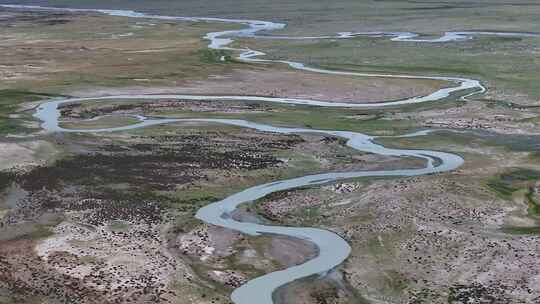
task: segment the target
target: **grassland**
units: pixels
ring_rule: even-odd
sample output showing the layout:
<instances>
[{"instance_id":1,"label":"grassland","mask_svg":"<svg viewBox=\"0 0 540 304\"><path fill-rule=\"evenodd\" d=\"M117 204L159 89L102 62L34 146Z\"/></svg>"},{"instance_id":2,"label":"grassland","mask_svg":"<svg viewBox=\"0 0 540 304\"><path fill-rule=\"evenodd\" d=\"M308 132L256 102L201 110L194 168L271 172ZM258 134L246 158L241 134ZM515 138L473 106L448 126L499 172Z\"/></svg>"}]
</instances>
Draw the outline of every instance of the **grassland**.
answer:
<instances>
[{"instance_id":1,"label":"grassland","mask_svg":"<svg viewBox=\"0 0 540 304\"><path fill-rule=\"evenodd\" d=\"M93 14L70 14L58 12L24 12L1 9L4 13L0 21L5 26L0 29L0 33L6 37L0 47L1 83L2 116L4 125L1 129L4 134L17 132L16 125L21 126L30 117L8 117L9 113L16 111L19 104L53 96L74 95L98 95L120 93L214 93L235 94L242 92L255 95L290 96L339 100L344 96L350 96L344 99L374 101L385 99L397 99L420 94L425 94L446 84L435 81L413 81L322 76L296 72L279 65L261 66L246 65L229 59L233 55L227 52L206 49L207 42L200 38L207 32L234 28L239 26L220 23L197 23L131 19ZM323 121L319 115L305 124L315 125ZM283 121L300 121L292 114ZM344 128L348 125L341 121L336 127ZM222 56L228 60L221 61ZM303 113L298 114L309 118Z\"/></svg>"},{"instance_id":2,"label":"grassland","mask_svg":"<svg viewBox=\"0 0 540 304\"><path fill-rule=\"evenodd\" d=\"M307 41L285 41L278 44L273 41L251 40L243 42L255 49L266 49L273 59L290 59L328 68L367 72L381 72L416 75L438 75L467 77L480 80L490 89L490 98L528 104L536 102L540 97L540 90L535 84L540 80L537 71L540 65L537 54L540 40L535 38L476 37L475 39L465 42L440 44L394 42L384 38L361 38L329 42Z\"/></svg>"},{"instance_id":3,"label":"grassland","mask_svg":"<svg viewBox=\"0 0 540 304\"><path fill-rule=\"evenodd\" d=\"M137 20L126 18L115 18L97 14L76 15L59 13L36 12L18 14L7 13L8 17L0 20L3 25L1 31L6 38L2 43L2 59L0 63L3 67L1 88L24 90L31 87L35 91L43 93L58 93L87 88L133 86L174 86L186 79L203 79L214 73L223 73L227 65L215 65L214 53L205 51L206 42L201 39L204 34L217 28L227 29L235 26L223 24L191 23Z\"/></svg>"},{"instance_id":4,"label":"grassland","mask_svg":"<svg viewBox=\"0 0 540 304\"><path fill-rule=\"evenodd\" d=\"M90 102L83 105L72 107L81 115L88 117L95 117L105 113L116 113L120 110L142 114L151 117L190 118L212 118L241 119L280 126L301 127L325 130L345 130L363 132L370 134L392 135L405 133L409 131L415 130L416 124L410 120L389 120L383 110L370 110L321 108L305 106L293 106L255 102L246 103L233 101L224 103L217 101L200 102L167 100L163 101L140 101L112 100L108 104ZM74 120L70 123L76 127L87 123Z\"/></svg>"},{"instance_id":5,"label":"grassland","mask_svg":"<svg viewBox=\"0 0 540 304\"><path fill-rule=\"evenodd\" d=\"M0 135L4 135L29 131L29 128L22 123L23 118L28 118L28 113L23 113L15 114L20 111L19 105L23 103L34 101L49 97L51 95L39 93L9 89L0 90Z\"/></svg>"},{"instance_id":6,"label":"grassland","mask_svg":"<svg viewBox=\"0 0 540 304\"><path fill-rule=\"evenodd\" d=\"M362 1L346 0L328 1L320 0L310 1L296 0L292 1L282 0L273 1L255 0L226 0L217 2L209 0L189 0L180 2L169 0L152 0L150 9L147 1L116 1L94 0L74 3L68 0L55 0L39 1L25 0L21 1L7 0L3 3L25 4L38 3L42 5L95 8L131 9L166 15L193 16L206 16L270 20L289 23L289 27L285 29L284 33L300 35L305 34L325 34L346 31L416 31L428 34L438 34L443 31L474 29L484 29L518 31L540 31L540 27L537 22L540 14L540 8L537 2L533 0L510 1L506 0L475 0L469 1L451 0L443 1L437 0L415 1L392 0L378 1Z\"/></svg>"},{"instance_id":7,"label":"grassland","mask_svg":"<svg viewBox=\"0 0 540 304\"><path fill-rule=\"evenodd\" d=\"M90 129L109 128L126 126L134 124L140 121L134 117L104 117L94 120L89 120L75 123L65 122L60 123L60 127L71 129Z\"/></svg>"}]
</instances>

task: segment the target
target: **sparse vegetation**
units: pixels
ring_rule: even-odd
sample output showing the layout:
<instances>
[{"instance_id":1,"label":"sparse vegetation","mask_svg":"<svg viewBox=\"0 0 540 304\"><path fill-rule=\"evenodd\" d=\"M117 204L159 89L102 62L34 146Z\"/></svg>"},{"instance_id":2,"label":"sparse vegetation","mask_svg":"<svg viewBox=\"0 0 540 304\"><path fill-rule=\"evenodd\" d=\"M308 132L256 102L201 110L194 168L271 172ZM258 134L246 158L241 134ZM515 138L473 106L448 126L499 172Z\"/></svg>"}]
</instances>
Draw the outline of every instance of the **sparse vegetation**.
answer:
<instances>
[{"instance_id":1,"label":"sparse vegetation","mask_svg":"<svg viewBox=\"0 0 540 304\"><path fill-rule=\"evenodd\" d=\"M206 49L200 51L200 57L202 62L207 63L226 63L230 61L231 61L231 57L230 53L222 50Z\"/></svg>"}]
</instances>

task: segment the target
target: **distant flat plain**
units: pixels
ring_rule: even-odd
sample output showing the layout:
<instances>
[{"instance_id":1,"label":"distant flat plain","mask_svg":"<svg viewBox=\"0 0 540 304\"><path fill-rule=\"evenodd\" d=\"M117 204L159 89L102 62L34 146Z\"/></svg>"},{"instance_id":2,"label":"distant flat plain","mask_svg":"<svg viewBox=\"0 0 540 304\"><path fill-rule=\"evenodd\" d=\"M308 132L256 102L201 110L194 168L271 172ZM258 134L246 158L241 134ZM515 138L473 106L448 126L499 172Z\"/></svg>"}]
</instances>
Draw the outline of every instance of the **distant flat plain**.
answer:
<instances>
[{"instance_id":1,"label":"distant flat plain","mask_svg":"<svg viewBox=\"0 0 540 304\"><path fill-rule=\"evenodd\" d=\"M37 0L3 0L3 4L18 4L86 8L129 9L150 13L183 16L202 16L257 19L283 22L290 25L284 32L291 34L304 34L333 33L339 31L415 31L427 33L469 29L483 29L517 31L540 31L540 2L532 0L521 0L515 1L503 0L443 1L365 0L361 1L349 0L337 0L333 1L321 0L297 0L293 1L283 0L268 1L264 0L184 0L180 1L168 0L146 0L140 1L118 0L88 0L84 1L58 0L41 1Z\"/></svg>"}]
</instances>

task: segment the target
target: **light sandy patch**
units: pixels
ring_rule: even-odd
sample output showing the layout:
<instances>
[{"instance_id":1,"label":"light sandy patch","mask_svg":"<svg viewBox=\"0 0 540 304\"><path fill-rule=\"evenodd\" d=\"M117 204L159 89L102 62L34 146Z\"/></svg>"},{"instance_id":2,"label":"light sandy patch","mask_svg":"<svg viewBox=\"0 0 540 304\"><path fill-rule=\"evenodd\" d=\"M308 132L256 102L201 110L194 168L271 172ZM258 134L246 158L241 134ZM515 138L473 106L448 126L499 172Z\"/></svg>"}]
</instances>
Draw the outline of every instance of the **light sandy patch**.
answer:
<instances>
[{"instance_id":1,"label":"light sandy patch","mask_svg":"<svg viewBox=\"0 0 540 304\"><path fill-rule=\"evenodd\" d=\"M235 252L232 245L240 236L240 233L219 227L206 225L202 225L185 234L180 234L177 238L177 243L178 247L182 253L199 258L202 261L207 261L213 258L223 257L232 255Z\"/></svg>"},{"instance_id":2,"label":"light sandy patch","mask_svg":"<svg viewBox=\"0 0 540 304\"><path fill-rule=\"evenodd\" d=\"M278 236L274 236L266 247L264 253L267 258L278 261L281 264L287 267L290 267L301 264L313 258L317 255L318 251L317 247L314 244L304 240L287 237Z\"/></svg>"},{"instance_id":3,"label":"light sandy patch","mask_svg":"<svg viewBox=\"0 0 540 304\"><path fill-rule=\"evenodd\" d=\"M8 169L20 166L31 166L44 163L49 157L54 155L56 151L52 145L45 141L30 141L32 142L18 143L0 143L0 170Z\"/></svg>"},{"instance_id":4,"label":"light sandy patch","mask_svg":"<svg viewBox=\"0 0 540 304\"><path fill-rule=\"evenodd\" d=\"M281 68L266 68L255 67L245 70L236 69L225 75L210 75L207 80L189 81L179 87L155 87L151 88L139 87L130 87L115 89L108 88L70 92L71 95L82 96L117 95L126 94L168 94L172 93L187 94L232 95L249 95L296 98L342 102L375 102L401 99L409 97L426 95L450 84L438 81L401 79L354 77L318 74Z\"/></svg>"},{"instance_id":5,"label":"light sandy patch","mask_svg":"<svg viewBox=\"0 0 540 304\"><path fill-rule=\"evenodd\" d=\"M473 130L484 130L502 134L509 134L534 135L539 133L539 125L537 119L537 114L525 111L517 111L514 109L503 107L490 107L488 104L480 102L470 102L458 107L452 107L444 110L438 109L432 109L424 111L414 112L395 112L388 116L387 119L413 119L421 121L422 126L431 128L440 129Z\"/></svg>"},{"instance_id":6,"label":"light sandy patch","mask_svg":"<svg viewBox=\"0 0 540 304\"><path fill-rule=\"evenodd\" d=\"M237 93L267 96L299 98L332 101L363 102L373 102L400 99L413 96L426 95L442 87L445 83L437 81L402 80L394 79L340 76L279 69L270 70L261 69L257 70L234 70L228 79L213 79L209 81L200 81L188 83L184 90L188 93L211 92L226 94L233 94Z\"/></svg>"},{"instance_id":7,"label":"light sandy patch","mask_svg":"<svg viewBox=\"0 0 540 304\"><path fill-rule=\"evenodd\" d=\"M37 254L45 261L50 263L61 273L83 280L99 269L104 275L100 282L88 283L97 288L137 288L145 285L147 280L151 280L154 285L166 286L175 278L178 270L176 260L162 248L159 227L151 225L132 224L129 233L116 233L109 230L104 226L92 227L68 222L64 222L54 228L55 235L40 242L36 247ZM58 262L50 261L60 254L67 254L83 262L75 263L67 263L65 259ZM147 235L147 238L136 239L136 235ZM94 261L84 263L85 258L91 257Z\"/></svg>"}]
</instances>

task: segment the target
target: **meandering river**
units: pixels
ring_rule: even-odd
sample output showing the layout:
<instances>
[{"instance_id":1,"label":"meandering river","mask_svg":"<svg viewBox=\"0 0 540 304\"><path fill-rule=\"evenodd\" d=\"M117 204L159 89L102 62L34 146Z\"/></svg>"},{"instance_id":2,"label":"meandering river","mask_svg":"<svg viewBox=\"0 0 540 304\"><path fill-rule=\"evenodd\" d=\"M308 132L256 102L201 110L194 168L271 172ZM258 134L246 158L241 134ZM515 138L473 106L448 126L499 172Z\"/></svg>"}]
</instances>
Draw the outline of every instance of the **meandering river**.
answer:
<instances>
[{"instance_id":1,"label":"meandering river","mask_svg":"<svg viewBox=\"0 0 540 304\"><path fill-rule=\"evenodd\" d=\"M240 204L249 203L272 193L301 187L319 185L347 179L366 177L383 177L414 176L444 172L456 169L463 163L463 159L456 155L438 151L420 150L390 149L375 143L375 137L356 132L306 129L302 128L290 128L278 127L241 120L217 119L149 119L138 115L140 122L129 126L112 128L79 130L62 128L59 124L60 113L57 107L63 103L74 102L73 98L60 101L50 101L43 104L38 108L35 116L43 121L44 130L59 132L104 132L119 131L161 124L188 122L199 122L224 124L255 129L261 131L291 134L308 133L314 133L341 137L347 139L347 145L355 150L389 156L405 156L419 158L425 160L425 167L420 169L383 170L373 171L339 172L324 173L277 181L252 187L204 207L197 212L196 217L206 223L228 228L252 235L267 234L283 235L302 239L315 243L319 251L317 257L303 264L268 274L252 280L235 290L231 296L232 300L238 304L273 304L272 294L277 288L295 280L315 274L323 273L341 264L350 254L351 249L347 242L338 235L329 231L315 228L272 226L236 221L231 215ZM424 136L427 132L418 132L409 136Z\"/></svg>"},{"instance_id":2,"label":"meandering river","mask_svg":"<svg viewBox=\"0 0 540 304\"><path fill-rule=\"evenodd\" d=\"M284 24L264 21L211 18L201 18L149 15L132 11L87 9L49 8L29 6L3 5L10 8L58 10L76 12L96 12L116 16L184 21L222 22L244 24L244 29L207 33L204 38L210 41L209 48L238 52L240 60L256 63L261 62L285 63L294 68L316 73L372 77L447 80L455 85L435 91L429 95L368 104L360 102L352 103L305 99L251 96L157 95L129 95L58 99L46 100L38 107L35 116L42 121L42 128L49 132L109 132L126 130L162 124L189 122L199 122L231 125L263 131L289 134L314 133L341 137L347 140L347 145L356 150L380 155L417 158L425 160L425 167L418 169L409 169L324 173L277 181L252 187L204 207L197 212L196 217L206 223L239 231L250 235L269 234L283 235L302 239L315 243L319 250L318 256L300 265L264 275L248 282L234 291L230 297L237 304L273 304L273 292L279 287L298 279L325 272L339 265L349 256L351 249L348 243L337 234L323 229L302 227L289 227L264 225L237 221L232 218L231 213L241 204L250 203L271 193L307 186L319 185L348 179L364 177L400 177L424 175L451 171L463 164L464 160L456 155L439 151L395 149L387 148L375 142L376 137L356 132L277 127L240 120L214 119L159 119L137 116L139 123L120 127L95 129L67 129L60 126L60 114L58 107L64 103L87 102L105 102L117 99L131 99L232 100L270 102L330 107L383 107L442 100L451 96L464 99L474 94L482 93L486 90L478 80L455 77L440 77L405 75L359 73L313 68L298 62L269 60L260 58L265 53L251 49L230 47L234 37L245 37L257 39L349 39L360 36L377 36L390 37L394 41L435 42L456 41L470 39L473 35L538 36L537 34L522 33L466 32L449 32L440 38L424 39L417 34L396 32L392 33L375 32L357 33L339 33L334 36L306 37L286 37L258 35L261 31L267 32L284 28ZM422 136L428 132L418 132L407 136Z\"/></svg>"}]
</instances>

